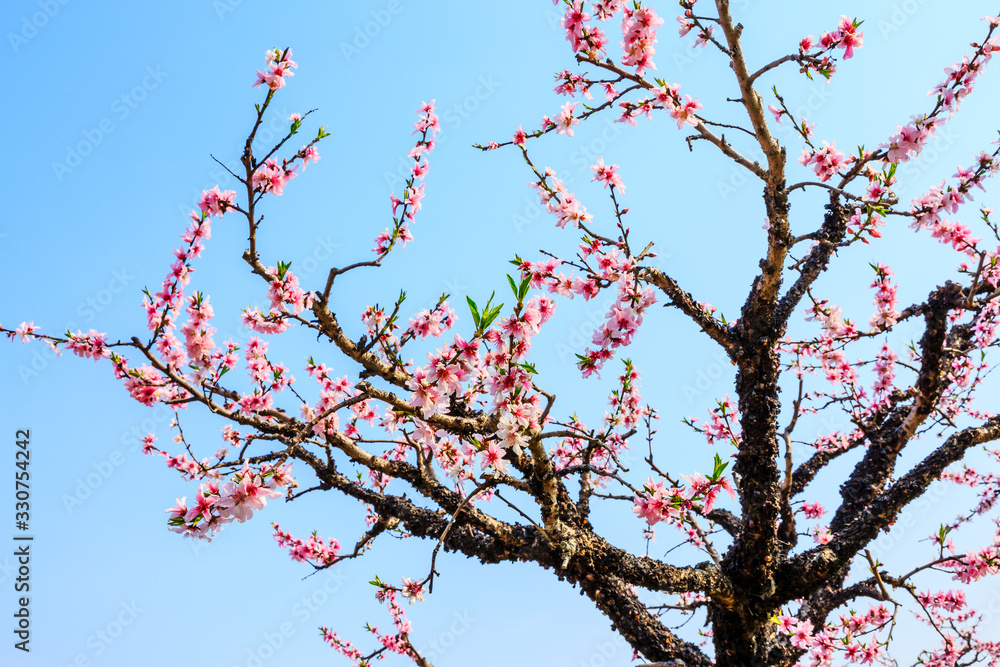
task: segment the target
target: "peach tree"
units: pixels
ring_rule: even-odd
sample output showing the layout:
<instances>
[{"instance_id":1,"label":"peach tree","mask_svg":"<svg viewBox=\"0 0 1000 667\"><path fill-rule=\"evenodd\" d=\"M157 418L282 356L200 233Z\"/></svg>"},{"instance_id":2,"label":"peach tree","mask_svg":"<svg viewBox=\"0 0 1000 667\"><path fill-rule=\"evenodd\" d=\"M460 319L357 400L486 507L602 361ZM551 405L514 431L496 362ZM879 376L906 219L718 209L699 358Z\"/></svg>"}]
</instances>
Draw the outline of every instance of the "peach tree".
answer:
<instances>
[{"instance_id":1,"label":"peach tree","mask_svg":"<svg viewBox=\"0 0 1000 667\"><path fill-rule=\"evenodd\" d=\"M4 331L12 340L35 341L107 364L134 400L173 408L172 446L160 448L155 434L146 435L144 448L198 487L168 511L171 531L208 541L228 522L246 523L271 500L322 490L344 495L365 507L369 529L349 546L317 533L298 537L274 523L274 537L294 560L320 570L363 555L384 533L427 539L433 546L428 562L400 581L373 581L394 625L365 644L322 627L324 641L359 666L394 652L429 666L415 646L404 606L432 593L440 550L462 553L483 563L531 561L580 589L647 665L893 664L893 631L905 616L929 627L918 661L928 665L1000 664L1000 644L979 628L980 614L966 602L966 589L1000 569L1000 532L987 544L954 545L968 523L991 512L1000 491L998 473L962 463L985 446L989 461L1000 461L1000 418L973 400L992 366L1000 302L1000 235L988 207L957 221L999 166L996 148L974 155L949 179L902 204L897 166L918 157L937 130L952 119L996 50L997 17L986 17L982 37L930 93L928 105L874 148L850 150L824 138L767 79L781 67L826 81L864 45L862 21L845 16L818 37L795 38L770 62L748 62L728 0L680 0L679 36L719 55L740 117L703 106L686 86L653 75L661 19L651 7L622 0L557 1L575 65L556 74L555 92L570 99L537 127L476 148L513 151L523 157L535 192L557 226L575 235L571 248L522 259L488 299L459 294L461 319L446 294L420 311L409 308L403 292L390 304L347 314L337 306L336 289L355 275L380 269L412 241L439 122L432 101L418 108L406 185L390 196L389 224L353 262L329 267L322 280L307 285L259 241L264 200L279 195L318 158L323 126L301 142L311 112L291 115L284 138L263 148L255 138L265 113L297 67L288 48L269 50L255 85L265 90L240 157L239 190L205 190L160 289L144 293L147 333L115 339L97 331L45 332L31 322ZM764 252L737 319L729 321L661 267L654 243L631 233L625 185L619 166L597 159L590 170L609 198L606 213L592 214L553 169L536 164L528 147L608 115L628 127L660 117L746 172L762 191ZM623 356L654 304L675 308L723 352L735 371L734 399L721 396L703 419L685 418L692 442L706 441L703 470L676 469L656 432L657 409L643 402L638 365ZM924 300L898 304L893 269L883 262L872 263L873 309L867 323L850 320L820 289L819 280L840 257L863 247L877 253L882 229L903 224L955 253ZM611 303L588 348L578 350L575 372L587 378L613 366L617 381L603 419L587 424L554 395L532 361L531 343L565 300L601 297ZM270 303L242 311L249 342L217 341L211 297L189 286L216 219L247 227L244 259ZM973 487L979 502L930 533L920 566L903 570L877 560L869 546L937 482ZM696 564L635 554L615 545L591 523L591 507L605 503L649 538L660 523L705 557ZM190 409L206 410L223 422L221 444L205 452L186 438L181 424ZM278 361L268 341L293 328L309 330L316 342L303 357L308 380L294 379L301 362ZM821 192L828 202L810 227L792 229L789 198L797 190ZM795 430L803 421L831 411L845 416L851 427L808 437ZM847 464L834 508L813 482L832 465ZM794 129L798 163L813 175L790 183L796 168L773 131L778 123ZM682 630L670 623L703 612L705 630ZM429 338L434 350L412 356Z\"/></svg>"}]
</instances>

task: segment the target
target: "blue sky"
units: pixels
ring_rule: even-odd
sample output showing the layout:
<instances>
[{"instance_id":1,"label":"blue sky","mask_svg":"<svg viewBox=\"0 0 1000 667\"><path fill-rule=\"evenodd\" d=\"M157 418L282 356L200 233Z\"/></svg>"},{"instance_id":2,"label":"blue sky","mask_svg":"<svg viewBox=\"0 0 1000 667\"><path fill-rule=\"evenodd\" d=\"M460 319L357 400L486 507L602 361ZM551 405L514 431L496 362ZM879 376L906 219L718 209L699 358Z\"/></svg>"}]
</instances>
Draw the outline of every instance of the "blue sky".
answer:
<instances>
[{"instance_id":1,"label":"blue sky","mask_svg":"<svg viewBox=\"0 0 1000 667\"><path fill-rule=\"evenodd\" d=\"M94 328L118 338L145 331L140 289L159 286L189 212L203 188L232 186L216 162L236 163L261 92L250 87L267 48L291 46L300 67L274 103L263 129L277 136L289 114L315 108L305 135L321 123L333 134L320 145L321 160L265 204L264 262L291 261L309 288L329 266L368 257L373 237L390 223L388 194L398 187L416 108L435 97L442 126L412 244L380 270L346 283L334 297L346 323L370 302L389 303L403 287L414 312L447 291L465 327L472 327L463 300L503 292L513 254L534 259L540 248L570 254L577 239L540 211L517 152L475 152L471 143L507 140L520 123L530 130L565 101L552 93L552 74L574 64L551 3L386 2L269 4L234 0L185 4L43 1L2 4L0 56L5 74L3 198L8 212L0 223L0 251L9 284L0 307L4 327L32 320L48 332ZM12 649L6 625L0 660L12 665L180 665L196 661L229 667L343 660L320 642L317 627L324 624L365 645L364 621L389 626L368 580L424 576L432 544L386 541L364 558L312 577L274 544L268 523L278 521L298 535L315 529L348 545L363 531L363 510L339 497L312 494L291 505L273 501L259 518L227 528L211 545L193 544L166 530L164 510L196 488L138 450L137 437L153 430L168 442L170 415L132 402L105 366L74 358L50 359L41 345L0 345L3 450L11 461L15 429L31 430L33 642L30 657ZM764 245L760 191L740 169L697 141L691 153L668 117L630 129L604 115L577 129L576 137L550 136L532 146L535 163L553 167L609 231L610 204L589 175L598 155L621 166L635 237L656 241L663 268L693 292L735 319ZM931 108L925 94L986 30L979 17L997 10L992 2L969 1L940 10L933 2L735 2L749 60L758 65L790 52L803 36L833 29L841 13L865 20L865 44L827 86L783 68L766 81L817 126L818 138L872 148L915 114ZM547 573L526 565L482 566L443 554L433 597L412 609L415 643L435 653L438 664L506 665L529 656L531 665L627 665L631 654L588 601ZM680 314L657 310L629 353L643 373L644 396L661 411L661 445L681 473L707 469L714 453L679 423L732 391L732 369ZM866 322L871 310L869 261L887 261L898 273L901 303L912 303L954 270L954 255L897 224L879 244L842 253L838 276L818 286L853 318ZM537 366L559 396L558 412L599 422L616 368L582 384L571 363L603 315L604 303L566 303L535 344ZM976 91L922 159L901 169L902 201L949 176L996 137L1000 73L988 69ZM247 231L226 217L196 265L196 287L212 294L220 340L240 336L239 311L266 298L240 258ZM719 55L676 38L674 3L655 3L667 23L660 32L655 72L700 99L709 118L736 119L731 78ZM898 535L882 543L882 560L908 564L914 542L969 501L956 490L946 490ZM596 521L618 544L642 550L641 527L625 505L598 513ZM340 374L357 370L303 337L271 344L302 381L306 356L322 353ZM799 192L792 201L792 228L800 234L820 224L824 196ZM0 555L0 614L11 625L13 560ZM216 450L220 423L192 414L191 427L206 454ZM652 555L676 544L664 527ZM1000 593L987 589L982 601L1000 611ZM800 144L778 126L792 157ZM811 175L794 165L791 179Z\"/></svg>"}]
</instances>

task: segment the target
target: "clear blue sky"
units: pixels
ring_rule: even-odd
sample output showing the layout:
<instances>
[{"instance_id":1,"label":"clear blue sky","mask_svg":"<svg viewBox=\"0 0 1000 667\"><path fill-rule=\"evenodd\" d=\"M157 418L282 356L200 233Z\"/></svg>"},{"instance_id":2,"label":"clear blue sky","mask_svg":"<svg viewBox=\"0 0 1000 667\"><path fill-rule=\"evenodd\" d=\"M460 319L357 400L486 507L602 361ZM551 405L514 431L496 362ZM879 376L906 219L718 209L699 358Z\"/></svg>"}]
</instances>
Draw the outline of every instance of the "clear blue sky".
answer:
<instances>
[{"instance_id":1,"label":"clear blue sky","mask_svg":"<svg viewBox=\"0 0 1000 667\"><path fill-rule=\"evenodd\" d=\"M425 206L412 230L417 240L385 267L335 294L346 323L369 302L388 303L403 286L414 311L450 292L463 326L472 326L461 302L504 289L513 253L535 259L539 248L570 254L576 239L540 212L516 152L479 153L471 143L507 140L520 123L530 130L565 101L552 93L552 74L574 64L551 3L386 2L278 4L236 0L183 4L43 0L2 4L3 148L1 251L8 286L0 306L4 327L32 319L48 332L94 328L118 338L145 331L140 288L159 286L198 193L220 182L219 161L236 162L261 91L250 88L267 48L291 46L300 67L276 100L265 127L285 128L288 114L315 108L306 135L322 123L333 135L320 145L321 160L265 205L264 261L290 260L313 288L323 260L344 264L368 256L374 236L389 224L389 202L420 101L436 98L443 130L427 180ZM197 488L138 451L136 436L152 430L167 442L169 417L132 402L104 366L75 358L49 359L41 345L1 344L3 477L11 479L14 430L31 429L33 650L29 657L11 648L13 558L0 554L0 662L19 666L212 664L236 666L348 663L320 642L317 627L324 624L367 646L362 624L391 625L367 581L425 574L432 544L385 541L367 558L312 577L274 544L268 523L279 521L298 535L317 529L349 546L363 529L363 510L339 497L313 494L294 504L275 502L250 523L230 526L210 545L195 545L166 530L165 509ZM666 270L696 295L735 319L765 243L759 187L702 142L692 154L668 117L630 129L605 116L578 129L574 139L551 135L533 147L535 163L556 169L609 231L610 203L589 179L597 155L621 166L635 237L656 241ZM986 30L979 17L997 10L994 3L900 2L735 2L749 60L757 66L794 50L801 37L833 29L841 13L864 19L865 44L827 86L782 69L771 78L792 108L805 111L819 138L872 148L915 114L931 108L925 94ZM445 555L433 597L411 609L417 647L437 646L438 665L627 665L631 655L598 612L570 586L531 566L482 566ZM630 353L643 373L644 396L663 414L660 443L680 473L706 469L714 452L678 424L682 416L699 416L732 389L732 370L677 312L656 310ZM953 256L897 224L878 247L853 248L840 259L840 276L820 285L852 318L865 322L871 313L869 261L888 261L899 275L901 303L916 301L954 264ZM571 364L603 313L603 303L567 303L535 345L539 369L559 395L558 412L598 423L615 373L581 383ZM903 201L964 166L996 136L1000 65L994 64L927 157L903 170ZM660 33L655 72L701 100L710 119L736 118L731 77L719 55L676 38L676 3L654 4L667 23ZM216 341L240 335L239 310L265 296L240 259L247 231L226 217L196 265L196 286L210 293L218 317ZM596 519L621 545L642 550L641 527L624 505ZM793 230L800 233L819 226L823 196L798 194L793 201ZM302 381L306 355L328 353L302 340L273 348ZM907 563L908 545L932 531L920 525L884 544L883 561ZM206 455L217 447L220 422L194 417L191 428ZM951 489L928 513L933 524L954 517L965 497ZM650 553L660 555L677 542L665 527ZM3 491L0 514L13 510L12 492ZM329 353L338 374L357 370ZM780 127L793 160L800 145Z\"/></svg>"}]
</instances>

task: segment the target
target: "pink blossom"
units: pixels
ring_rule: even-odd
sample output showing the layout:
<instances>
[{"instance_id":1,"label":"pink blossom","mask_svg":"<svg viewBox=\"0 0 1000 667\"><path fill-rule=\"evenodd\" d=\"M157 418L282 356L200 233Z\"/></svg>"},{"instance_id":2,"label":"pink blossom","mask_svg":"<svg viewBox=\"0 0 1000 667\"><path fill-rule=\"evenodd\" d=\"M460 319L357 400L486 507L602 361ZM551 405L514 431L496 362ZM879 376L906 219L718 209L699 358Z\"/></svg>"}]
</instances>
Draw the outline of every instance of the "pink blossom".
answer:
<instances>
[{"instance_id":1,"label":"pink blossom","mask_svg":"<svg viewBox=\"0 0 1000 667\"><path fill-rule=\"evenodd\" d=\"M806 517L810 519L816 519L821 517L826 511L819 502L813 503L804 503L802 506L802 510Z\"/></svg>"},{"instance_id":2,"label":"pink blossom","mask_svg":"<svg viewBox=\"0 0 1000 667\"><path fill-rule=\"evenodd\" d=\"M838 173L841 168L854 162L854 156L846 156L836 148L836 140L831 144L824 140L823 147L811 153L808 148L804 147L799 162L805 166L813 165L813 170L823 183Z\"/></svg>"},{"instance_id":3,"label":"pink blossom","mask_svg":"<svg viewBox=\"0 0 1000 667\"><path fill-rule=\"evenodd\" d=\"M702 108L702 106L696 99L692 99L689 95L685 95L685 101L670 108L670 114L677 122L678 130L686 123L692 126L696 126L700 121L694 114L695 110Z\"/></svg>"},{"instance_id":4,"label":"pink blossom","mask_svg":"<svg viewBox=\"0 0 1000 667\"><path fill-rule=\"evenodd\" d=\"M22 344L28 343L33 335L39 328L32 322L22 322L20 326L15 330L15 334L20 338ZM9 337L13 338L13 335Z\"/></svg>"},{"instance_id":5,"label":"pink blossom","mask_svg":"<svg viewBox=\"0 0 1000 667\"><path fill-rule=\"evenodd\" d=\"M646 7L639 7L634 9L626 8L622 24L623 39L621 46L625 54L622 61L624 65L634 67L637 75L642 76L646 68L657 69L652 61L655 51L653 46L656 42L656 29L664 23L663 19L657 16L653 9Z\"/></svg>"},{"instance_id":6,"label":"pink blossom","mask_svg":"<svg viewBox=\"0 0 1000 667\"><path fill-rule=\"evenodd\" d=\"M232 190L220 191L218 186L214 186L211 190L203 191L198 205L201 211L211 216L222 216L228 208L233 206L236 196L236 192Z\"/></svg>"},{"instance_id":7,"label":"pink blossom","mask_svg":"<svg viewBox=\"0 0 1000 667\"><path fill-rule=\"evenodd\" d=\"M95 361L110 355L110 351L106 344L106 340L107 334L102 334L91 328L89 333L85 334L79 330L74 334L67 332L66 335L69 340L65 346L78 356L86 358L89 357L95 360Z\"/></svg>"},{"instance_id":8,"label":"pink blossom","mask_svg":"<svg viewBox=\"0 0 1000 667\"><path fill-rule=\"evenodd\" d=\"M863 46L863 31L857 32L853 20L846 16L842 15L838 26L839 46L845 49L844 58L845 60L853 57L853 50L855 47L860 48Z\"/></svg>"},{"instance_id":9,"label":"pink blossom","mask_svg":"<svg viewBox=\"0 0 1000 667\"><path fill-rule=\"evenodd\" d=\"M283 53L279 48L266 51L266 66L264 72L257 71L257 80L254 84L255 88L265 83L272 92L285 86L285 77L295 76L289 69L298 67L297 63L291 60L291 49L286 49Z\"/></svg>"},{"instance_id":10,"label":"pink blossom","mask_svg":"<svg viewBox=\"0 0 1000 667\"><path fill-rule=\"evenodd\" d=\"M248 475L238 482L228 482L220 488L220 497L216 504L220 511L232 515L235 520L242 523L252 518L254 510L262 510L267 498L260 492L261 487L258 479L252 479Z\"/></svg>"},{"instance_id":11,"label":"pink blossom","mask_svg":"<svg viewBox=\"0 0 1000 667\"><path fill-rule=\"evenodd\" d=\"M407 599L411 605L415 602L419 601L423 601L423 593L424 589L422 584L415 582L405 576L403 579L403 588L401 592L402 596Z\"/></svg>"},{"instance_id":12,"label":"pink blossom","mask_svg":"<svg viewBox=\"0 0 1000 667\"><path fill-rule=\"evenodd\" d=\"M591 181L601 180L605 187L610 186L620 191L624 191L625 187L622 182L620 176L616 173L619 167L618 165L605 165L602 156L599 156L596 164L590 167L595 174Z\"/></svg>"},{"instance_id":13,"label":"pink blossom","mask_svg":"<svg viewBox=\"0 0 1000 667\"><path fill-rule=\"evenodd\" d=\"M252 179L252 184L254 189L259 192L272 194L279 196L283 194L283 190L288 181L296 176L295 168L288 169L286 165L278 165L274 160L270 158L260 165L254 173Z\"/></svg>"},{"instance_id":14,"label":"pink blossom","mask_svg":"<svg viewBox=\"0 0 1000 667\"><path fill-rule=\"evenodd\" d=\"M557 114L555 127L558 134L565 134L568 136L574 136L573 126L580 123L579 119L573 117L573 111L577 104L568 102L561 107L561 112Z\"/></svg>"}]
</instances>

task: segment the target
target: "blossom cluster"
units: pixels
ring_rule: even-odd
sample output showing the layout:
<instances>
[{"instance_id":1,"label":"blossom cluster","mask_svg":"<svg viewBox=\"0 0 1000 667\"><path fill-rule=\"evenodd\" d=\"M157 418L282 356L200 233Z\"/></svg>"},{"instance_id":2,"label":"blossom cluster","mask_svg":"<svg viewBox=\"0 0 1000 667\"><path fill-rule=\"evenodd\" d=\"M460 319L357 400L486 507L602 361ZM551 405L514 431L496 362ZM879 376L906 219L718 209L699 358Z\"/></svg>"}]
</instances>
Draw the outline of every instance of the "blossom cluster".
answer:
<instances>
[{"instance_id":1,"label":"blossom cluster","mask_svg":"<svg viewBox=\"0 0 1000 667\"><path fill-rule=\"evenodd\" d=\"M253 87L258 87L263 84L272 92L283 88L286 84L286 77L295 76L289 69L298 67L297 63L291 60L291 48L282 51L278 49L271 49L266 52L265 59L265 72L257 71L257 79Z\"/></svg>"},{"instance_id":2,"label":"blossom cluster","mask_svg":"<svg viewBox=\"0 0 1000 667\"><path fill-rule=\"evenodd\" d=\"M336 447L369 469L357 479L358 486L383 494L392 480L390 462L409 461L444 472L463 496L469 482L500 480L513 469L524 470L526 454L544 459L542 428L553 421L529 356L534 339L557 309L552 295L529 295L529 288L591 299L607 288L615 298L578 365L584 377L598 373L619 347L630 345L656 297L642 261L654 254L632 253L618 200L625 189L618 168L600 157L591 169L612 200L620 234L616 241L590 232L593 216L548 167L531 185L560 228L570 225L585 232L575 260L516 261L521 282L508 275L517 302L513 308L479 309L469 298L475 328L468 340L455 333L418 362L402 360L402 349L407 343L443 338L459 320L445 297L400 325L402 294L391 312L369 305L361 315L367 337L340 347L368 367L362 378L377 374L409 394L376 400L382 390L335 375L332 368L310 358L306 369L318 386L318 399L299 398L302 423L293 445ZM298 169L319 159L312 143L289 159L267 158L251 174L252 200L241 209L234 191L205 190L159 293L146 295L147 321L160 361L132 368L97 331L66 333L65 347L85 358L111 357L115 373L133 397L146 405L169 400L178 411L197 389L219 399L234 421L258 425L298 424L275 404L277 394L296 382L288 367L267 358L268 342L252 336L242 350L253 391L242 393L219 386L223 374L235 368L241 348L230 340L220 346L214 339L213 307L201 292L185 297L193 262L211 235L210 219L235 211L248 215L259 196L281 194ZM897 325L901 317L890 267L876 263L874 312L865 335L830 301L813 299L805 314L821 328L818 336L801 344L785 339L777 349L796 358L789 366L801 378L807 356L839 393L801 393L794 410L815 413L809 402L822 397L846 404L857 431L819 436L813 444L818 452L838 452L863 442L862 420L893 404L898 357L886 342L870 361L848 361L846 344ZM996 47L988 40L973 58L950 70L948 80L934 89L939 107L899 130L878 152L847 156L827 141L818 149L808 142L809 127L803 118L801 132L809 145L799 159L824 183L856 164L869 187L846 227L853 240L878 239L891 202L894 165L916 156L943 121L942 110L953 114ZM200 462L189 452L165 457L168 466L201 483L191 507L183 497L168 511L170 530L209 541L226 523L247 521L269 501L296 487L289 463L224 463L226 447ZM652 441L654 411L642 403L638 370L626 359L601 429L590 429L575 415L560 424L559 443L547 451L559 473L581 473L598 489L624 469L617 458L644 420ZM603 58L608 37L589 22L622 14L622 64L634 69L636 76L596 82L565 70L556 76L558 94L591 98L591 86L602 85L610 107L618 96L614 83L641 77L652 64L661 20L652 9L618 0L595 0L589 14L583 1L569 0L562 25L580 60ZM724 491L735 499L735 489L718 454L713 472L652 479L633 493L633 513L650 527L663 521L675 526L697 547L709 547L693 516L710 514ZM881 604L817 628L803 615L775 617L781 635L818 665L830 664L835 653L860 664L885 660L891 615ZM997 153L980 155L972 168L959 168L954 186L935 186L912 203L913 224L980 263L974 275L995 289L1000 281L1000 251L984 252L968 227L942 218L972 199L971 190L1000 169ZM413 162L401 196L391 194L393 225L375 238L375 264L413 238L408 227L421 207L429 155L440 127L433 101L420 107L414 133L421 135L408 156ZM304 291L287 263L253 266L268 284L269 313L252 307L244 311L244 325L263 335L283 332L320 297ZM416 658L402 602L423 600L425 582L404 578L400 588L377 582L377 599L389 608L395 632L369 629L382 647L368 657L324 627L324 640L360 666L385 651ZM697 100L658 79L646 98L622 103L621 123L665 109L678 125L704 130ZM858 22L843 15L836 31L800 42L800 65L827 76L835 68L827 54L838 47L848 59L864 44ZM337 539L297 538L274 523L274 538L296 561L327 568L341 558ZM721 440L742 448L741 414L727 395L700 426L695 418L684 420L712 445ZM1000 535L992 545L939 562L964 584L1000 572ZM986 369L963 354L950 358L941 413L946 420L958 414L958 389L972 388ZM951 590L917 597L933 622L967 622L963 593ZM995 295L976 304L969 299L975 343L982 348L994 343L1000 304ZM989 511L1000 497L1000 478L967 470L942 474L944 479L982 489L978 512ZM274 49L254 86L267 85L268 101L297 66L289 51ZM553 118L544 117L542 131L570 136L593 109L576 116L579 102L567 101ZM681 0L680 35L699 27L696 46L715 40L692 11L696 0ZM468 432L439 426L477 409L490 427ZM385 440L363 438L359 426L365 422L391 435L386 451L369 453L368 446ZM242 454L260 435L242 435L230 427L222 439ZM797 511L812 522L827 514L819 502L805 502ZM859 381L858 369L871 363L874 379L869 402ZM26 341L38 337L33 320L6 335ZM809 530L817 544L834 540L828 526L816 525ZM491 498L494 491L481 487L466 502ZM949 664L948 645L929 664ZM519 127L512 143L523 147L528 135ZM145 453L158 452L151 434L143 441ZM293 113L291 135L297 131L302 116ZM368 506L369 525L383 518ZM955 553L943 532L938 546ZM175 444L187 445L178 423ZM702 303L703 315L712 319L714 308ZM778 122L787 111L771 108ZM225 482L221 469L235 470ZM186 322L177 322L186 303ZM572 265L576 275L558 271Z\"/></svg>"},{"instance_id":3,"label":"blossom cluster","mask_svg":"<svg viewBox=\"0 0 1000 667\"><path fill-rule=\"evenodd\" d=\"M642 405L642 399L639 387L640 372L635 368L629 359L623 360L625 370L618 378L621 389L612 392L609 402L612 412L605 415L605 423L610 427L622 426L626 428L635 428L641 419L650 414L649 408Z\"/></svg>"},{"instance_id":4,"label":"blossom cluster","mask_svg":"<svg viewBox=\"0 0 1000 667\"><path fill-rule=\"evenodd\" d=\"M407 156L413 160L410 174L406 181L402 200L394 194L390 195L393 219L393 226L385 230L376 237L373 252L380 256L385 256L398 242L400 249L413 239L406 222L412 222L421 205L424 194L424 184L414 185L418 181L422 181L429 170L429 163L426 156L433 150L436 135L440 130L439 119L435 112L434 101L422 103L416 114L420 117L414 125L414 134L420 132L420 137Z\"/></svg>"},{"instance_id":5,"label":"blossom cluster","mask_svg":"<svg viewBox=\"0 0 1000 667\"><path fill-rule=\"evenodd\" d=\"M221 484L215 479L200 484L193 506L187 507L186 498L178 498L175 506L168 509L170 530L188 537L210 540L226 524L235 520L242 523L252 518L254 511L262 510L270 498L281 497L284 493L283 488L294 488L298 484L291 475L291 462L276 466L265 463L256 471L251 469L248 462L244 462L242 469L236 472L229 480Z\"/></svg>"},{"instance_id":6,"label":"blossom cluster","mask_svg":"<svg viewBox=\"0 0 1000 667\"><path fill-rule=\"evenodd\" d=\"M642 76L646 68L656 69L651 58L655 55L654 45L656 41L656 29L663 25L664 21L651 8L640 6L633 8L625 8L622 24L623 39L621 46L624 52L623 64L634 67L637 75Z\"/></svg>"},{"instance_id":7,"label":"blossom cluster","mask_svg":"<svg viewBox=\"0 0 1000 667\"><path fill-rule=\"evenodd\" d=\"M848 221L847 232L849 236L860 240L866 244L870 243L869 238L879 239L883 235L878 231L878 227L885 226L886 222L878 209L868 207L864 209L857 207ZM870 184L867 194L868 198L877 199L886 193L879 184L875 185Z\"/></svg>"},{"instance_id":8,"label":"blossom cluster","mask_svg":"<svg viewBox=\"0 0 1000 667\"><path fill-rule=\"evenodd\" d=\"M546 207L546 211L557 216L556 226L562 228L570 223L574 228L587 223L593 218L586 209L564 185L562 180L555 176L555 171L548 167L538 181L527 184L536 190L541 202Z\"/></svg>"},{"instance_id":9,"label":"blossom cluster","mask_svg":"<svg viewBox=\"0 0 1000 667\"><path fill-rule=\"evenodd\" d=\"M979 251L978 246L981 239L973 237L971 228L957 221L950 221L942 216L946 213L957 213L960 205L972 200L971 190L974 186L983 189L982 180L1000 171L1000 148L992 154L980 153L974 166L967 168L959 167L954 177L958 182L955 186L945 185L945 180L936 186L932 186L923 194L913 199L910 214L914 218L910 226L914 230L929 229L932 237L938 239L941 243L951 245L953 249L974 258Z\"/></svg>"},{"instance_id":10,"label":"blossom cluster","mask_svg":"<svg viewBox=\"0 0 1000 667\"><path fill-rule=\"evenodd\" d=\"M214 315L214 310L209 302L209 297L197 292L190 297L188 309L188 320L182 325L181 330L185 337L185 351L190 364L203 371L207 370L214 361L213 354L216 349L216 344L212 337L217 331L210 323Z\"/></svg>"},{"instance_id":11,"label":"blossom cluster","mask_svg":"<svg viewBox=\"0 0 1000 667\"><path fill-rule=\"evenodd\" d=\"M808 147L803 147L802 154L799 159L800 164L807 166L812 165L813 170L822 182L826 182L832 177L838 174L841 169L855 162L855 156L847 156L836 148L836 141L829 143L824 141L821 148L810 151Z\"/></svg>"},{"instance_id":12,"label":"blossom cluster","mask_svg":"<svg viewBox=\"0 0 1000 667\"><path fill-rule=\"evenodd\" d=\"M561 26L566 32L566 38L571 44L574 53L584 52L596 58L604 58L604 48L607 43L607 37L601 29L587 24L593 17L585 11L583 0L573 0L567 4L567 8L561 20ZM602 17L603 21L608 17Z\"/></svg>"},{"instance_id":13,"label":"blossom cluster","mask_svg":"<svg viewBox=\"0 0 1000 667\"><path fill-rule=\"evenodd\" d=\"M823 32L817 42L811 34L799 42L799 59L801 66L801 71L808 75L813 70L828 79L836 70L836 65L828 55L834 48L840 48L844 50L843 56L845 60L853 57L855 48L862 48L864 33L857 30L861 23L855 19L842 15L838 24L838 28L832 32Z\"/></svg>"},{"instance_id":14,"label":"blossom cluster","mask_svg":"<svg viewBox=\"0 0 1000 667\"><path fill-rule=\"evenodd\" d=\"M668 485L666 481L656 481L650 477L642 488L634 497L633 512L650 526L660 522L666 522L684 532L688 541L698 547L703 546L703 539L694 526L690 524L688 516L695 508L695 502L702 502L700 513L707 514L712 510L719 494L724 490L731 498L735 498L735 491L728 477L720 474L715 479L706 477L699 472L692 475L680 475L689 484L685 485L678 484Z\"/></svg>"},{"instance_id":15,"label":"blossom cluster","mask_svg":"<svg viewBox=\"0 0 1000 667\"><path fill-rule=\"evenodd\" d=\"M600 371L606 361L612 357L613 350L621 346L629 346L643 321L645 311L657 301L652 286L640 287L639 282L631 274L633 266L631 258L617 263L618 258L609 253L606 257L616 262L605 269L605 279L612 280L612 276L618 287L615 303L611 306L602 325L595 330L591 341L596 347L587 349L584 355L580 355L578 364L585 377Z\"/></svg>"},{"instance_id":16,"label":"blossom cluster","mask_svg":"<svg viewBox=\"0 0 1000 667\"><path fill-rule=\"evenodd\" d=\"M637 75L642 76L646 69L656 69L652 59L655 54L656 31L664 22L653 9L636 2L629 8L624 0L597 0L592 3L594 15L586 12L583 0L571 0L566 2L567 7L561 20L561 24L574 53L582 53L595 60L602 60L606 57L605 48L609 40L604 31L590 23L595 16L600 21L605 21L622 11L621 33L622 64L634 68Z\"/></svg>"},{"instance_id":17,"label":"blossom cluster","mask_svg":"<svg viewBox=\"0 0 1000 667\"><path fill-rule=\"evenodd\" d=\"M700 418L690 417L683 420L685 424L704 435L708 444L713 445L719 441L727 442L738 448L742 439L740 425L740 412L728 395L717 403L716 407L709 410L709 419L702 425L698 425Z\"/></svg>"},{"instance_id":18,"label":"blossom cluster","mask_svg":"<svg viewBox=\"0 0 1000 667\"><path fill-rule=\"evenodd\" d=\"M896 324L900 313L896 310L897 288L889 278L894 275L888 266L882 264L872 265L876 272L877 276L871 287L877 289L874 301L876 311L870 320L870 325L874 331L890 327Z\"/></svg>"},{"instance_id":19,"label":"blossom cluster","mask_svg":"<svg viewBox=\"0 0 1000 667\"><path fill-rule=\"evenodd\" d=\"M319 397L315 404L303 403L301 407L302 418L310 425L313 433L320 436L331 435L340 430L339 416L335 408L348 397L355 393L352 385L346 376L335 380L331 369L322 363L316 363L310 357L307 368L309 373L320 386Z\"/></svg>"},{"instance_id":20,"label":"blossom cluster","mask_svg":"<svg viewBox=\"0 0 1000 667\"><path fill-rule=\"evenodd\" d=\"M376 594L376 599L387 606L393 622L394 634L380 633L377 627L366 626L368 630L379 642L384 647L365 657L348 641L341 639L337 634L326 627L321 628L324 640L336 650L360 667L364 667L372 657L377 656L379 660L384 657L383 652L388 651L416 660L421 659L409 639L409 634L412 630L412 623L407 619L404 608L397 602L400 595L412 603L416 600L422 600L422 584L415 583L404 577L402 589L387 585L377 578L372 583L380 587Z\"/></svg>"},{"instance_id":21,"label":"blossom cluster","mask_svg":"<svg viewBox=\"0 0 1000 667\"><path fill-rule=\"evenodd\" d=\"M810 620L786 615L776 616L772 620L778 627L779 633L787 637L793 647L806 650L810 665L817 667L829 667L836 656L853 663L870 664L884 661L893 617L883 604L871 604L866 613L841 614L838 622L825 624L823 628L815 628Z\"/></svg>"},{"instance_id":22,"label":"blossom cluster","mask_svg":"<svg viewBox=\"0 0 1000 667\"><path fill-rule=\"evenodd\" d=\"M314 532L305 540L295 537L287 531L282 531L278 523L272 523L275 539L280 547L288 548L291 559L297 562L309 563L318 568L325 567L332 565L338 560L338 554L340 546L337 540L330 538L325 542Z\"/></svg>"},{"instance_id":23,"label":"blossom cluster","mask_svg":"<svg viewBox=\"0 0 1000 667\"><path fill-rule=\"evenodd\" d=\"M699 101L687 94L681 99L679 84L668 85L664 83L653 89L654 96L645 98L635 101L624 101L619 104L623 110L622 115L614 122L622 122L633 126L637 125L635 118L642 114L650 121L654 109L665 109L677 123L677 128L682 130L685 124L696 128L700 121L695 112L699 109L703 108Z\"/></svg>"}]
</instances>

